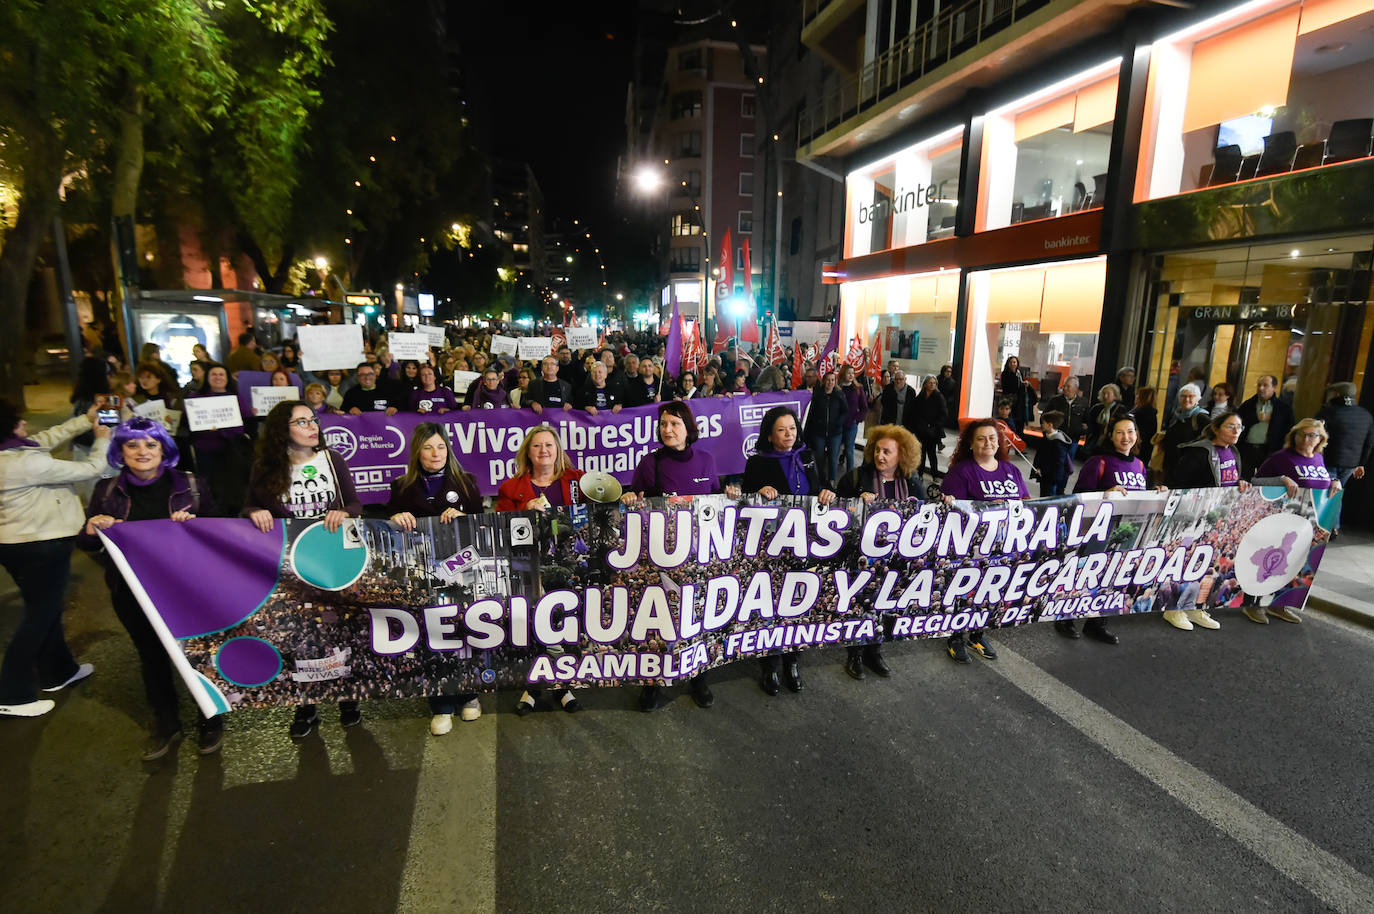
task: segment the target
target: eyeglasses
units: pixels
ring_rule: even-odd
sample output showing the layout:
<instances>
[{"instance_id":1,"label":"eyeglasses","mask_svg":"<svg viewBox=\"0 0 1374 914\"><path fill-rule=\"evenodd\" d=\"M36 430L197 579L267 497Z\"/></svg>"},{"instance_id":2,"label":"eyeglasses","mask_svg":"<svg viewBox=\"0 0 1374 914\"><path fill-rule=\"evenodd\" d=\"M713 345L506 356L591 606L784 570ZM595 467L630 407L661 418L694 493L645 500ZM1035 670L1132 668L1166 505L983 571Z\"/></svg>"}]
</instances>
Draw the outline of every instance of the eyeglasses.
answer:
<instances>
[{"instance_id":1,"label":"eyeglasses","mask_svg":"<svg viewBox=\"0 0 1374 914\"><path fill-rule=\"evenodd\" d=\"M1306 439L1319 439L1323 436L1318 432L1308 432L1299 434L1298 437Z\"/></svg>"},{"instance_id":2,"label":"eyeglasses","mask_svg":"<svg viewBox=\"0 0 1374 914\"><path fill-rule=\"evenodd\" d=\"M303 418L291 420L289 424L298 428L304 429L313 426L318 426L319 422L317 418Z\"/></svg>"},{"instance_id":3,"label":"eyeglasses","mask_svg":"<svg viewBox=\"0 0 1374 914\"><path fill-rule=\"evenodd\" d=\"M1241 431L1245 427L1241 424L1234 423L1230 423L1220 427L1226 430Z\"/></svg>"}]
</instances>

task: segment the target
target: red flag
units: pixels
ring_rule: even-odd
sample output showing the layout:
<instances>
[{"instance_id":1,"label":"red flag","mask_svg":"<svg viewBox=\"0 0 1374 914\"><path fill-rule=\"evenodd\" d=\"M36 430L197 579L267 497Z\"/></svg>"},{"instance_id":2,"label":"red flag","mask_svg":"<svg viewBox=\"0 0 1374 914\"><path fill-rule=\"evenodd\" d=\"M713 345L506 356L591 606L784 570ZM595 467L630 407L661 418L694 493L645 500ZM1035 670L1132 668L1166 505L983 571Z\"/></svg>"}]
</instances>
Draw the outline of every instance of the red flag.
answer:
<instances>
[{"instance_id":1,"label":"red flag","mask_svg":"<svg viewBox=\"0 0 1374 914\"><path fill-rule=\"evenodd\" d=\"M733 294L733 252L731 241L730 229L727 227L722 239L719 268L720 273L719 278L724 284L727 298Z\"/></svg>"},{"instance_id":2,"label":"red flag","mask_svg":"<svg viewBox=\"0 0 1374 914\"><path fill-rule=\"evenodd\" d=\"M875 385L881 383L882 364L880 359L876 353L866 349L867 360L866 371L867 376Z\"/></svg>"},{"instance_id":3,"label":"red flag","mask_svg":"<svg viewBox=\"0 0 1374 914\"><path fill-rule=\"evenodd\" d=\"M552 331L551 338L551 350L555 353L563 346L567 345L566 336L564 332L561 328L556 328Z\"/></svg>"},{"instance_id":4,"label":"red flag","mask_svg":"<svg viewBox=\"0 0 1374 914\"><path fill-rule=\"evenodd\" d=\"M785 364L787 357L779 336L776 320L769 325L768 341L765 350L765 356L769 364L778 365Z\"/></svg>"},{"instance_id":5,"label":"red flag","mask_svg":"<svg viewBox=\"0 0 1374 914\"><path fill-rule=\"evenodd\" d=\"M1019 452L1024 453L1026 448L1026 442L1011 428L1009 424L999 419L994 420L997 427L1009 445Z\"/></svg>"},{"instance_id":6,"label":"red flag","mask_svg":"<svg viewBox=\"0 0 1374 914\"><path fill-rule=\"evenodd\" d=\"M666 337L671 333L672 320L668 321L661 321L659 325L658 335Z\"/></svg>"},{"instance_id":7,"label":"red flag","mask_svg":"<svg viewBox=\"0 0 1374 914\"><path fill-rule=\"evenodd\" d=\"M793 361L792 384L793 389L800 388L803 382L804 368L804 362L803 347L800 342L795 342L793 350Z\"/></svg>"},{"instance_id":8,"label":"red flag","mask_svg":"<svg viewBox=\"0 0 1374 914\"><path fill-rule=\"evenodd\" d=\"M852 341L847 354L846 360L850 365L855 367L857 373L862 373L864 366L864 360L865 354L859 336L856 334Z\"/></svg>"},{"instance_id":9,"label":"red flag","mask_svg":"<svg viewBox=\"0 0 1374 914\"><path fill-rule=\"evenodd\" d=\"M695 375L698 370L698 326L697 322L693 322L690 332L685 335L683 372L691 372Z\"/></svg>"},{"instance_id":10,"label":"red flag","mask_svg":"<svg viewBox=\"0 0 1374 914\"><path fill-rule=\"evenodd\" d=\"M571 328L576 328L580 326L575 310L569 308L566 321L564 326Z\"/></svg>"},{"instance_id":11,"label":"red flag","mask_svg":"<svg viewBox=\"0 0 1374 914\"><path fill-rule=\"evenodd\" d=\"M604 328L602 328L599 335L597 346L598 350L606 348L606 341Z\"/></svg>"}]
</instances>

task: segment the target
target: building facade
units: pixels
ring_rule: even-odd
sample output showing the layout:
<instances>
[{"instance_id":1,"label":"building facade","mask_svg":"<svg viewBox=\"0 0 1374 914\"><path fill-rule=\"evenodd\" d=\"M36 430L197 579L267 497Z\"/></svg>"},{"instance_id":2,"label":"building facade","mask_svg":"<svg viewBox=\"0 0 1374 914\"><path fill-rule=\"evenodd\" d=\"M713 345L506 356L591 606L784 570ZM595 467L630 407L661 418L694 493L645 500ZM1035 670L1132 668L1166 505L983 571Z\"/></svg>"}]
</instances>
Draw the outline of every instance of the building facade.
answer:
<instances>
[{"instance_id":1,"label":"building facade","mask_svg":"<svg viewBox=\"0 0 1374 914\"><path fill-rule=\"evenodd\" d=\"M511 247L519 284L528 284L535 289L542 289L547 283L546 255L544 248L544 203L541 189L529 165L523 162L497 161L492 166L492 223L494 236Z\"/></svg>"}]
</instances>

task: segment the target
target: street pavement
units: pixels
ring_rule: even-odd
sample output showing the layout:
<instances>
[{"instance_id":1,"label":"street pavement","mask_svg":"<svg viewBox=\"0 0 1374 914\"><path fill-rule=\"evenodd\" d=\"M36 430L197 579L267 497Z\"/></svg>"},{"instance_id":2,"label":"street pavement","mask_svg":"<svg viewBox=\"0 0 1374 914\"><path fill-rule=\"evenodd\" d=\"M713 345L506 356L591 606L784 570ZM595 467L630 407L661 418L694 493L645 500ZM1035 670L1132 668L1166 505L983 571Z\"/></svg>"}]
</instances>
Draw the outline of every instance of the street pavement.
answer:
<instances>
[{"instance_id":1,"label":"street pavement","mask_svg":"<svg viewBox=\"0 0 1374 914\"><path fill-rule=\"evenodd\" d=\"M802 694L763 695L752 662L714 672L716 707L702 711L678 688L670 705L651 715L636 711L634 689L585 690L580 715L550 710L519 719L510 693L483 696L484 717L432 738L423 701L365 702L365 724L345 733L327 706L319 735L294 745L286 736L289 709L233 713L221 754L199 758L193 737L160 763L139 762L148 716L132 646L112 613L99 568L78 555L67 610L69 640L96 674L58 696L58 709L41 719L0 721L0 912L301 912L980 911L1374 911L1374 719L1372 715L1374 630L1311 605L1301 624L1253 625L1236 611L1220 612L1221 631L1179 632L1154 615L1118 619L1120 646L1068 640L1042 624L993 634L1001 659L955 666L937 641L889 646L892 677L854 682L842 670L843 650L807 651ZM1370 596L1371 539L1351 533L1330 548L1317 579L1326 593ZM7 641L20 609L7 579L0 582L0 642Z\"/></svg>"}]
</instances>

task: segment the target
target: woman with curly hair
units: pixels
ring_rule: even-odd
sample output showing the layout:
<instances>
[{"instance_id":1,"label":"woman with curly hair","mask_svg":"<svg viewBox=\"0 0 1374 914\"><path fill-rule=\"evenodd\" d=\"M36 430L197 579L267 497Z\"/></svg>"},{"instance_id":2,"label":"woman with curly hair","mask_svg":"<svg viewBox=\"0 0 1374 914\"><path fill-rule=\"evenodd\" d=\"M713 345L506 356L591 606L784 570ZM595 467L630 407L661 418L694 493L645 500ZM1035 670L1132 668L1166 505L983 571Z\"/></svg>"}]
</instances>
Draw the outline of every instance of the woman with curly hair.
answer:
<instances>
[{"instance_id":1,"label":"woman with curly hair","mask_svg":"<svg viewBox=\"0 0 1374 914\"><path fill-rule=\"evenodd\" d=\"M346 518L359 516L362 510L347 462L343 457L321 445L318 420L312 407L304 401L294 400L277 403L263 420L256 460L253 466L243 512L261 532L270 533L276 529L277 519L322 519L327 531L337 532ZM315 704L299 706L289 732L292 739L302 739L310 734L318 722ZM350 727L362 722L358 701L343 701L339 704L341 726Z\"/></svg>"},{"instance_id":2,"label":"woman with curly hair","mask_svg":"<svg viewBox=\"0 0 1374 914\"><path fill-rule=\"evenodd\" d=\"M390 496L385 509L392 523L405 531L415 531L417 517L438 517L441 523L448 524L460 516L479 513L483 510L482 499L473 476L458 466L443 427L437 423L421 422L413 429L410 441L410 457L406 472L391 482ZM431 695L428 699L432 715L431 734L438 736L451 732L454 713L459 713L463 721L474 721L482 715L477 693Z\"/></svg>"},{"instance_id":3,"label":"woman with curly hair","mask_svg":"<svg viewBox=\"0 0 1374 914\"><path fill-rule=\"evenodd\" d=\"M922 490L918 472L921 462L921 446L911 431L900 425L891 424L877 426L867 430L863 464L842 478L837 485L837 496L847 498L859 497L868 503L880 498L895 500L922 500ZM882 655L880 642L848 647L845 671L857 681L865 678L864 665L881 677L889 677L891 670Z\"/></svg>"},{"instance_id":4,"label":"woman with curly hair","mask_svg":"<svg viewBox=\"0 0 1374 914\"><path fill-rule=\"evenodd\" d=\"M998 429L997 419L987 418L971 421L962 431L951 459L950 467L941 483L941 488L947 502L955 499L981 501L1021 500L1029 497L1028 487L1019 469L1009 461L1008 442ZM986 642L982 629L953 635L948 642L948 654L955 662L970 663L965 643L986 660L995 660L997 655L990 643Z\"/></svg>"}]
</instances>

